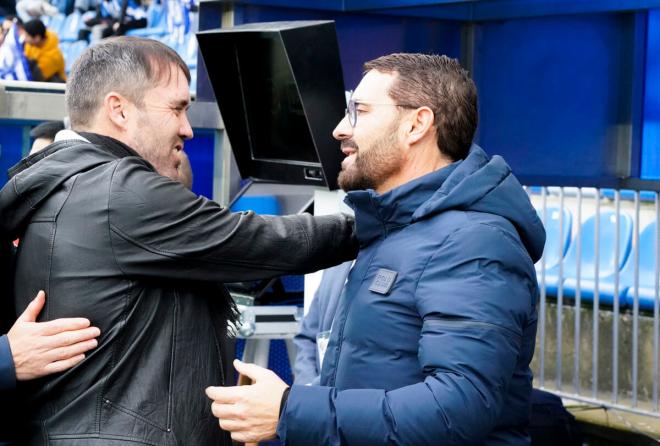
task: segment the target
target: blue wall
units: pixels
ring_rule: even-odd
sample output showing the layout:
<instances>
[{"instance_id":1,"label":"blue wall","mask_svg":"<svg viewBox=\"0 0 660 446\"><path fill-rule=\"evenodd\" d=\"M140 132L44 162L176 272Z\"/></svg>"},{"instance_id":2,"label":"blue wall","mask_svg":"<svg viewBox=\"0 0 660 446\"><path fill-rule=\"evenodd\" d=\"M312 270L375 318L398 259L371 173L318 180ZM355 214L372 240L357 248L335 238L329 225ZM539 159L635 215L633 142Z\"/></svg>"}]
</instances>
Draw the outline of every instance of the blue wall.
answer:
<instances>
[{"instance_id":1,"label":"blue wall","mask_svg":"<svg viewBox=\"0 0 660 446\"><path fill-rule=\"evenodd\" d=\"M634 14L599 14L527 19L477 24L475 35L474 78L479 90L481 120L477 140L490 154L502 154L518 175L592 178L620 176L626 166L617 166L617 155L630 152L629 128L632 117L632 58L631 47L635 30Z\"/></svg>"},{"instance_id":2,"label":"blue wall","mask_svg":"<svg viewBox=\"0 0 660 446\"><path fill-rule=\"evenodd\" d=\"M440 53L459 58L471 71L479 90L480 104L480 122L476 139L489 153L503 155L523 181L544 184L611 184L622 178L640 176L650 178L648 171L656 171L660 179L660 156L656 147L641 149L644 97L644 50L646 46L646 12L624 11L612 4L603 5L603 12L597 6L573 11L565 1L559 6L545 0L537 2L541 7L535 14L527 1L493 1L499 8L495 17L487 7L490 2L468 2L454 7L438 5L421 10L387 9L380 11L358 11L335 2L322 2L299 8L304 3L281 0L246 0L234 5L236 24L261 21L335 19L346 88L353 89L360 80L362 62L384 54L399 51ZM429 13L426 17L403 16L412 12L418 14ZM218 8L219 3L205 3L206 8ZM207 29L218 25L209 21L203 25ZM465 56L470 48L474 49L468 61ZM656 101L660 103L660 81L659 88ZM644 141L659 139L652 136Z\"/></svg>"},{"instance_id":3,"label":"blue wall","mask_svg":"<svg viewBox=\"0 0 660 446\"><path fill-rule=\"evenodd\" d=\"M304 9L295 9L249 6L237 6L236 24L288 20L335 20L346 89L355 89L362 75L362 64L368 60L394 52L417 52L446 54L456 58L460 56L460 39L461 23L454 21L386 16L373 14L345 13Z\"/></svg>"},{"instance_id":4,"label":"blue wall","mask_svg":"<svg viewBox=\"0 0 660 446\"><path fill-rule=\"evenodd\" d=\"M4 122L0 122L0 186L4 185L7 180L7 173L8 169L19 161L22 157L24 127L20 125L14 125Z\"/></svg>"},{"instance_id":5,"label":"blue wall","mask_svg":"<svg viewBox=\"0 0 660 446\"><path fill-rule=\"evenodd\" d=\"M644 117L642 147L641 176L643 179L660 180L660 11L650 11L648 15L645 82L644 109Z\"/></svg>"},{"instance_id":6,"label":"blue wall","mask_svg":"<svg viewBox=\"0 0 660 446\"><path fill-rule=\"evenodd\" d=\"M185 142L185 151L188 155L193 173L193 190L196 194L205 196L208 198L213 198L213 185L214 157L215 131L200 129L194 129L194 139Z\"/></svg>"},{"instance_id":7,"label":"blue wall","mask_svg":"<svg viewBox=\"0 0 660 446\"><path fill-rule=\"evenodd\" d=\"M307 9L298 9L261 6L247 6L235 5L235 24L290 20L335 20L346 89L355 89L362 75L362 64L368 60L394 52L420 52L445 54L458 58L461 50L461 35L462 23L455 21L390 16L364 13L347 13ZM205 2L200 5L200 30L217 28L220 21L222 4L215 2ZM204 68L198 71L198 99L214 101L214 95ZM206 66L200 57L200 67Z\"/></svg>"}]
</instances>

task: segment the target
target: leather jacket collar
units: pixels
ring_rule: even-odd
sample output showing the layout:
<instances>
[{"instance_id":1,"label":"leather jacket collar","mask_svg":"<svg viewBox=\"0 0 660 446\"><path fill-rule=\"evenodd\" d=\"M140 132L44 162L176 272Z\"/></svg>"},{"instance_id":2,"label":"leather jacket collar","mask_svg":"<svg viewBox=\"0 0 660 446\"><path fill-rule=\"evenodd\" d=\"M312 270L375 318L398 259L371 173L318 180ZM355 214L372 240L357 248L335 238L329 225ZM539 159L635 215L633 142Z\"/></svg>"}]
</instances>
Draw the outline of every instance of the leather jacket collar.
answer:
<instances>
[{"instance_id":1,"label":"leather jacket collar","mask_svg":"<svg viewBox=\"0 0 660 446\"><path fill-rule=\"evenodd\" d=\"M98 134L89 132L77 132L83 137L93 144L97 145L105 149L112 154L119 158L130 156L140 156L136 151L120 141L108 136Z\"/></svg>"}]
</instances>

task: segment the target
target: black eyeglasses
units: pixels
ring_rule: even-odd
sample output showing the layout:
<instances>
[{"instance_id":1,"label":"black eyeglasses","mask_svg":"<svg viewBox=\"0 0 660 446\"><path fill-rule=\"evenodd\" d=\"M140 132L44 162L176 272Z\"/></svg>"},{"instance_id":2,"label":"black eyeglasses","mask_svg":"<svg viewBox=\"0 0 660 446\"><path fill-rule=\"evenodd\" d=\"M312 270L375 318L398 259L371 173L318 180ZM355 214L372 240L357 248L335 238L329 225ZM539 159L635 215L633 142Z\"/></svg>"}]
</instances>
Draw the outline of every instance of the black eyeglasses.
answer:
<instances>
[{"instance_id":1,"label":"black eyeglasses","mask_svg":"<svg viewBox=\"0 0 660 446\"><path fill-rule=\"evenodd\" d=\"M405 104L379 103L356 101L351 98L348 102L348 106L345 110L345 115L348 116L349 124L354 128L357 122L357 107L362 104L362 105L379 106L390 106L401 107L410 109L414 109L418 107L411 105Z\"/></svg>"}]
</instances>

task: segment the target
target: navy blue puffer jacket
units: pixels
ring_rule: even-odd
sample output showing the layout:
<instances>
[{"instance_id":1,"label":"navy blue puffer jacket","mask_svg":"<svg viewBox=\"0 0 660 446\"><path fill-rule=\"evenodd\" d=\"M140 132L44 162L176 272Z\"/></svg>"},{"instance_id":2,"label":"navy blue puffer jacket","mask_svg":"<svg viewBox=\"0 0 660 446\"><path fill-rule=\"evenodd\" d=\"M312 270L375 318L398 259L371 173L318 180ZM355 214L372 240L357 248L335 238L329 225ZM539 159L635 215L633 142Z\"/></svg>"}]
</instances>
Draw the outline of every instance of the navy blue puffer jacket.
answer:
<instances>
[{"instance_id":1,"label":"navy blue puffer jacket","mask_svg":"<svg viewBox=\"0 0 660 446\"><path fill-rule=\"evenodd\" d=\"M291 389L277 432L286 445L528 445L530 440L526 432L532 379L529 364L533 355L537 322L538 287L533 263L541 257L546 235L529 199L503 159L495 155L491 160L475 145L467 158L378 196L373 190L349 192L347 202L354 208L361 249L338 308L319 386L295 386Z\"/></svg>"}]
</instances>

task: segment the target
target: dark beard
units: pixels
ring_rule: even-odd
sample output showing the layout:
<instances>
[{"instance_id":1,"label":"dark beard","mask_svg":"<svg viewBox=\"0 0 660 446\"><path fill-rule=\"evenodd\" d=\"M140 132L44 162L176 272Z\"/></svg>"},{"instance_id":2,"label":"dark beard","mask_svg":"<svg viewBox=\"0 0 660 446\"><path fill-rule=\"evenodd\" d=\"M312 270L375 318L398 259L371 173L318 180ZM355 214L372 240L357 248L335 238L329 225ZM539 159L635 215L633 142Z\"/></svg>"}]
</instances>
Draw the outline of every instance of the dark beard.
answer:
<instances>
[{"instance_id":1,"label":"dark beard","mask_svg":"<svg viewBox=\"0 0 660 446\"><path fill-rule=\"evenodd\" d=\"M347 192L355 190L377 189L380 186L390 177L395 174L400 170L402 163L402 156L397 146L395 126L393 126L386 131L383 137L374 142L370 148L364 152L360 152L359 147L353 141L353 145L357 150L355 162L347 169L342 169L338 176L338 184L342 190Z\"/></svg>"},{"instance_id":2,"label":"dark beard","mask_svg":"<svg viewBox=\"0 0 660 446\"><path fill-rule=\"evenodd\" d=\"M352 166L352 171L341 170L338 176L338 184L340 188L346 192L357 190L375 189L376 186L370 177L368 178L358 172L356 166Z\"/></svg>"}]
</instances>

